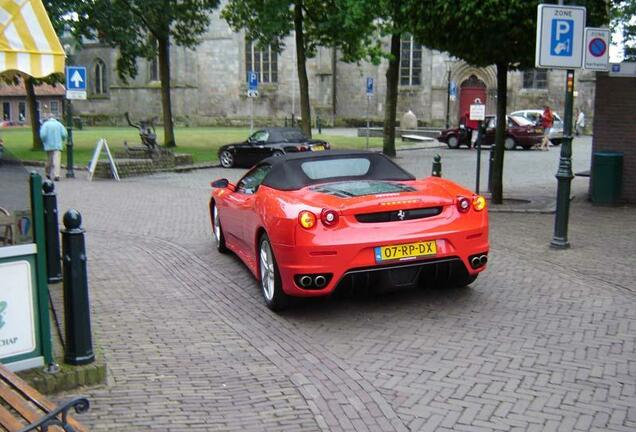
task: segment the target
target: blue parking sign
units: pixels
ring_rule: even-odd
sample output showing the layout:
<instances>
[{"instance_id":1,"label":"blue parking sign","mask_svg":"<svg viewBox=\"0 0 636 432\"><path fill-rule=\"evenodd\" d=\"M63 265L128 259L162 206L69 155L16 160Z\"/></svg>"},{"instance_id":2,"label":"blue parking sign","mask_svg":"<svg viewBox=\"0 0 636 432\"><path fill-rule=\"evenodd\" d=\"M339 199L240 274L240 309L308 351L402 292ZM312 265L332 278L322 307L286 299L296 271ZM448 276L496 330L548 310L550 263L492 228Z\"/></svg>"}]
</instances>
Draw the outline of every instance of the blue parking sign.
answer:
<instances>
[{"instance_id":1,"label":"blue parking sign","mask_svg":"<svg viewBox=\"0 0 636 432\"><path fill-rule=\"evenodd\" d=\"M568 19L553 19L551 25L550 55L568 57L572 56L574 32L574 20Z\"/></svg>"},{"instance_id":2,"label":"blue parking sign","mask_svg":"<svg viewBox=\"0 0 636 432\"><path fill-rule=\"evenodd\" d=\"M252 71L251 70L248 74L248 90L257 90L258 86L258 76L256 72Z\"/></svg>"},{"instance_id":3,"label":"blue parking sign","mask_svg":"<svg viewBox=\"0 0 636 432\"><path fill-rule=\"evenodd\" d=\"M373 95L374 91L374 81L372 77L367 77L366 82L366 93L368 96Z\"/></svg>"}]
</instances>

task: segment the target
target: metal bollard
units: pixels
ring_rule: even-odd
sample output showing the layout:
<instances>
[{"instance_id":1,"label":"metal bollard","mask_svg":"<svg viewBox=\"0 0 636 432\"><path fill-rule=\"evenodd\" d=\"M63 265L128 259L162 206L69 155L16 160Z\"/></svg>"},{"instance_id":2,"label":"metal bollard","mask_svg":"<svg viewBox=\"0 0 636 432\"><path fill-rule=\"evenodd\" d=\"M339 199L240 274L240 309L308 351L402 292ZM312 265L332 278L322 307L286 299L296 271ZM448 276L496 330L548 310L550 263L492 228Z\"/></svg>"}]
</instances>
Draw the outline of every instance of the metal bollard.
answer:
<instances>
[{"instance_id":1,"label":"metal bollard","mask_svg":"<svg viewBox=\"0 0 636 432\"><path fill-rule=\"evenodd\" d=\"M495 155L495 145L494 142L491 146L490 150L489 159L488 182L488 192L492 193L492 184L493 170Z\"/></svg>"},{"instance_id":2,"label":"metal bollard","mask_svg":"<svg viewBox=\"0 0 636 432\"><path fill-rule=\"evenodd\" d=\"M284 127L288 127L288 121L287 116L285 116L284 123Z\"/></svg>"},{"instance_id":3,"label":"metal bollard","mask_svg":"<svg viewBox=\"0 0 636 432\"><path fill-rule=\"evenodd\" d=\"M291 115L291 127L295 127L295 116L293 112Z\"/></svg>"},{"instance_id":4,"label":"metal bollard","mask_svg":"<svg viewBox=\"0 0 636 432\"><path fill-rule=\"evenodd\" d=\"M441 177L442 177L442 172L441 157L438 153L434 156L434 160L432 166L432 176Z\"/></svg>"},{"instance_id":5,"label":"metal bollard","mask_svg":"<svg viewBox=\"0 0 636 432\"><path fill-rule=\"evenodd\" d=\"M60 251L59 226L58 219L57 200L54 183L50 180L45 180L42 185L43 194L44 218L44 226L46 250L47 268L47 278L49 283L56 283L62 281L62 273Z\"/></svg>"},{"instance_id":6,"label":"metal bollard","mask_svg":"<svg viewBox=\"0 0 636 432\"><path fill-rule=\"evenodd\" d=\"M70 209L64 214L63 221L65 227L62 231L62 239L64 263L64 287L65 327L66 342L65 347L65 362L74 365L79 365L93 362L95 358L92 346L87 275L84 230L81 226L81 215L76 209Z\"/></svg>"},{"instance_id":7,"label":"metal bollard","mask_svg":"<svg viewBox=\"0 0 636 432\"><path fill-rule=\"evenodd\" d=\"M318 134L322 134L321 125L321 121L319 116L317 116L316 119L316 123L318 131Z\"/></svg>"}]
</instances>

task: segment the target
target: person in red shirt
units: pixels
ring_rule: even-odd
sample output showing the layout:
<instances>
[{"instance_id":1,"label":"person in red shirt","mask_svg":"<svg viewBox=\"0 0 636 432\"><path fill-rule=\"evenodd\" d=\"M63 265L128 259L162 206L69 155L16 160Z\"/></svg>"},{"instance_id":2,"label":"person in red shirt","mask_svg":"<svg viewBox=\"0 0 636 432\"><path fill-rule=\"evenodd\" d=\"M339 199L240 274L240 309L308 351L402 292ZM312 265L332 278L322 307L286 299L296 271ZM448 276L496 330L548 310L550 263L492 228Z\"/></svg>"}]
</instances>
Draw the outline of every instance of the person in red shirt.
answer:
<instances>
[{"instance_id":1,"label":"person in red shirt","mask_svg":"<svg viewBox=\"0 0 636 432\"><path fill-rule=\"evenodd\" d=\"M549 144L549 137L554 120L554 117L552 111L548 105L546 105L543 112L541 116L541 122L544 129L544 136L542 141L539 147L539 149L547 151Z\"/></svg>"}]
</instances>

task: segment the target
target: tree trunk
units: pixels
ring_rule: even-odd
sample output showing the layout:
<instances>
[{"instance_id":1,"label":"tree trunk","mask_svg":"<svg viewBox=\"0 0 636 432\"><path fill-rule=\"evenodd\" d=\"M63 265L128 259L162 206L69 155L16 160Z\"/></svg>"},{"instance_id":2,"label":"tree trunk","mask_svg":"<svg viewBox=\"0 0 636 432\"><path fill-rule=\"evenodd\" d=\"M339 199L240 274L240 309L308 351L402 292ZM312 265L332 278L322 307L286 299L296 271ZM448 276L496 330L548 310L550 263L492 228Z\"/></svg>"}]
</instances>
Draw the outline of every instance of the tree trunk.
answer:
<instances>
[{"instance_id":1,"label":"tree trunk","mask_svg":"<svg viewBox=\"0 0 636 432\"><path fill-rule=\"evenodd\" d=\"M395 143L395 134L399 76L400 50L401 34L392 34L391 39L391 56L386 74L387 86L385 101L385 112L383 136L383 153L391 157L396 156Z\"/></svg>"},{"instance_id":2,"label":"tree trunk","mask_svg":"<svg viewBox=\"0 0 636 432\"><path fill-rule=\"evenodd\" d=\"M495 204L502 204L503 200L503 178L504 156L504 145L505 133L507 122L506 116L507 102L507 80L508 64L496 64L497 72L497 122L495 142L495 151L492 184L492 202Z\"/></svg>"},{"instance_id":3,"label":"tree trunk","mask_svg":"<svg viewBox=\"0 0 636 432\"><path fill-rule=\"evenodd\" d=\"M32 131L32 150L42 150L43 148L42 142L40 136L40 121L37 110L37 104L34 85L34 79L31 77L27 77L24 81L26 92L26 96Z\"/></svg>"},{"instance_id":4,"label":"tree trunk","mask_svg":"<svg viewBox=\"0 0 636 432\"><path fill-rule=\"evenodd\" d=\"M332 127L336 127L337 105L337 48L333 47L332 50L332 100L331 99L332 105Z\"/></svg>"},{"instance_id":5,"label":"tree trunk","mask_svg":"<svg viewBox=\"0 0 636 432\"><path fill-rule=\"evenodd\" d=\"M309 87L306 66L306 55L304 42L303 23L302 0L296 0L294 3L294 20L295 38L297 58L297 67L299 83L301 115L301 128L306 135L311 139L311 123L309 97Z\"/></svg>"},{"instance_id":6,"label":"tree trunk","mask_svg":"<svg viewBox=\"0 0 636 432\"><path fill-rule=\"evenodd\" d=\"M167 147L176 147L172 117L171 104L170 81L170 59L169 52L170 50L169 37L167 37L158 39L159 61L159 69L161 85L162 106L164 130L164 145Z\"/></svg>"}]
</instances>

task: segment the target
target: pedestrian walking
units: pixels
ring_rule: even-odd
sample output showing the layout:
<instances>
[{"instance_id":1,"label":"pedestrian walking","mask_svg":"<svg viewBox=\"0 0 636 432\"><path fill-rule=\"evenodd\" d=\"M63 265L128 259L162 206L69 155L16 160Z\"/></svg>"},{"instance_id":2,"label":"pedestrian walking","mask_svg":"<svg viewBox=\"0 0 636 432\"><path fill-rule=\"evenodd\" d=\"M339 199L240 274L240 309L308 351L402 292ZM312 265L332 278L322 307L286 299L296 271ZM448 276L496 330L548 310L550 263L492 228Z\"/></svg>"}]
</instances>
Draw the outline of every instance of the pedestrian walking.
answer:
<instances>
[{"instance_id":1,"label":"pedestrian walking","mask_svg":"<svg viewBox=\"0 0 636 432\"><path fill-rule=\"evenodd\" d=\"M576 117L575 126L576 136L580 136L583 131L585 127L585 116L582 110L581 109L577 109L577 113Z\"/></svg>"},{"instance_id":2,"label":"pedestrian walking","mask_svg":"<svg viewBox=\"0 0 636 432\"><path fill-rule=\"evenodd\" d=\"M554 116L552 111L548 105L546 105L543 112L541 116L541 123L544 130L544 136L540 145L539 149L547 151L549 144L549 137L554 120Z\"/></svg>"},{"instance_id":3,"label":"pedestrian walking","mask_svg":"<svg viewBox=\"0 0 636 432\"><path fill-rule=\"evenodd\" d=\"M40 128L40 136L42 140L44 149L47 153L47 160L45 164L45 174L48 179L60 180L61 160L61 152L63 149L63 143L67 138L67 132L65 127L60 122L56 120L54 114L49 114L46 122L44 122Z\"/></svg>"}]
</instances>

